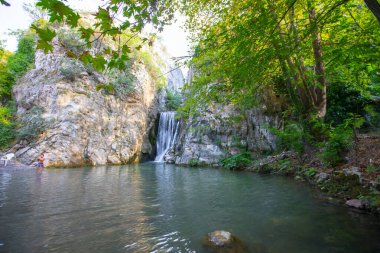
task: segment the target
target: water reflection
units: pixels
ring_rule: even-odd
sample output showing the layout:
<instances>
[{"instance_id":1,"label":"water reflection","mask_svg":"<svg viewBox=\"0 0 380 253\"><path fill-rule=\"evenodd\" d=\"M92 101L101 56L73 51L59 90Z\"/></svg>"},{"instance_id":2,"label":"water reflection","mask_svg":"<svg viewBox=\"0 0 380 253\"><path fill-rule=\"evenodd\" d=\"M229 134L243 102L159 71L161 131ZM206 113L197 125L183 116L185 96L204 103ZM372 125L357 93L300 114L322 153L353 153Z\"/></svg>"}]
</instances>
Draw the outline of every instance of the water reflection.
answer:
<instances>
[{"instance_id":1,"label":"water reflection","mask_svg":"<svg viewBox=\"0 0 380 253\"><path fill-rule=\"evenodd\" d=\"M246 243L250 251L284 252L380 252L380 243L377 239L380 234L380 225L378 219L368 216L356 214L347 209L321 202L314 198L306 186L281 177L272 177L210 169L179 168L175 166L154 163L141 165L67 169L47 169L40 174L34 169L18 170L0 169L0 252L204 252L199 240L208 232L218 229L228 230L237 235Z\"/></svg>"}]
</instances>

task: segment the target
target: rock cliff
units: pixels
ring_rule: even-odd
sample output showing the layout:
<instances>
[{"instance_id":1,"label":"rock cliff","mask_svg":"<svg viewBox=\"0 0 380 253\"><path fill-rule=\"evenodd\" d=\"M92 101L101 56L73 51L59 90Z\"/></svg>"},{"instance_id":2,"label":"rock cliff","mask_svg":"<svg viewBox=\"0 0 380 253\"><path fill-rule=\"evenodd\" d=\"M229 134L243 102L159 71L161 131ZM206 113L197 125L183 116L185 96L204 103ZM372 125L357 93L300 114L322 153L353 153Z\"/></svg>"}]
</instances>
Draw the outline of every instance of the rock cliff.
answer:
<instances>
[{"instance_id":1,"label":"rock cliff","mask_svg":"<svg viewBox=\"0 0 380 253\"><path fill-rule=\"evenodd\" d=\"M40 153L45 153L45 166L69 166L119 164L139 162L144 156L153 157L155 152L155 144L150 141L149 134L154 128L159 106L155 82L149 74L144 65L136 62L130 69L133 76L133 89L125 96L119 96L98 88L106 82L104 76L94 71L89 70L79 63L75 65L69 74L61 69L69 60L57 48L54 53L46 55L41 52L36 52L35 69L28 72L13 89L13 94L17 104L17 115L24 123L33 122L33 128L39 128L38 137L31 140L26 138L12 148L17 158L24 163L31 164Z\"/></svg>"},{"instance_id":2,"label":"rock cliff","mask_svg":"<svg viewBox=\"0 0 380 253\"><path fill-rule=\"evenodd\" d=\"M216 104L210 107L200 116L191 118L186 121L182 122L180 133L175 146L170 155L165 156L168 162L179 164L216 165L220 159L227 155L232 155L244 151L251 151L255 153L262 153L275 148L275 136L268 130L268 126L279 127L280 123L280 118L275 115L267 115L258 109L252 109L242 116L238 109L232 106L224 106Z\"/></svg>"}]
</instances>

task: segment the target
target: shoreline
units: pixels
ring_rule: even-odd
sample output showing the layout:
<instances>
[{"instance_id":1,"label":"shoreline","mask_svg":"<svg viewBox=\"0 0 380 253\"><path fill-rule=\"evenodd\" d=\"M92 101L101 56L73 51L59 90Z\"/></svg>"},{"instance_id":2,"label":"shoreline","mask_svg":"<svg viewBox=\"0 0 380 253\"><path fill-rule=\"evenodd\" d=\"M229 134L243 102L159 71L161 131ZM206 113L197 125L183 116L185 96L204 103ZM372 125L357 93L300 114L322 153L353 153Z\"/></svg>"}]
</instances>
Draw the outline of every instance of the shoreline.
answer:
<instances>
[{"instance_id":1,"label":"shoreline","mask_svg":"<svg viewBox=\"0 0 380 253\"><path fill-rule=\"evenodd\" d=\"M277 155L265 157L256 161L250 166L241 169L241 171L253 172L260 174L266 174L284 176L291 178L297 181L305 182L320 193L321 197L326 201L338 203L343 206L365 213L371 214L380 218L380 182L369 180L369 173L358 167L353 166L349 164L345 164L338 167L325 168L321 166L313 166L309 163L302 162L297 155L291 152L284 152Z\"/></svg>"}]
</instances>

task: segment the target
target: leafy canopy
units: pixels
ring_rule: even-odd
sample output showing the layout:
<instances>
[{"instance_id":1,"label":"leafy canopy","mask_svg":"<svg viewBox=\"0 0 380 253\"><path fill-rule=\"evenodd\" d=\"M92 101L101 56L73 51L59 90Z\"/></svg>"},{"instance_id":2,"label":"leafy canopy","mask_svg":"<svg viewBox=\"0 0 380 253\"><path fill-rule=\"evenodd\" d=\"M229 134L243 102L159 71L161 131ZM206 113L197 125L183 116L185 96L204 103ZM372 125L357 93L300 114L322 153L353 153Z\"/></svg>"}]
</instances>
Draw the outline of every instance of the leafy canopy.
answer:
<instances>
[{"instance_id":1,"label":"leafy canopy","mask_svg":"<svg viewBox=\"0 0 380 253\"><path fill-rule=\"evenodd\" d=\"M121 39L126 30L131 32L129 40L140 34L147 23L151 23L157 31L162 31L164 26L169 23L172 18L176 4L169 0L113 0L109 1L102 7L98 7L98 11L94 15L95 23L90 25L86 24L80 20L81 16L61 0L38 0L36 6L47 11L49 15L49 22L53 24L55 22L64 23L71 28L79 31L83 44L89 49L78 55L69 52L68 56L76 58L86 63L90 63L98 70L103 70L107 68L117 68L121 70L125 68L125 63L129 58L132 50L126 40ZM54 39L57 35L56 31L48 26L42 27L33 24L33 28L39 36L37 48L42 50L46 53L52 51L54 47ZM95 52L91 51L94 43L101 42L105 40L111 40L115 42L117 47L106 46L100 49ZM153 40L147 37L142 39L142 44L136 46L135 49L139 50L144 43L152 44Z\"/></svg>"}]
</instances>

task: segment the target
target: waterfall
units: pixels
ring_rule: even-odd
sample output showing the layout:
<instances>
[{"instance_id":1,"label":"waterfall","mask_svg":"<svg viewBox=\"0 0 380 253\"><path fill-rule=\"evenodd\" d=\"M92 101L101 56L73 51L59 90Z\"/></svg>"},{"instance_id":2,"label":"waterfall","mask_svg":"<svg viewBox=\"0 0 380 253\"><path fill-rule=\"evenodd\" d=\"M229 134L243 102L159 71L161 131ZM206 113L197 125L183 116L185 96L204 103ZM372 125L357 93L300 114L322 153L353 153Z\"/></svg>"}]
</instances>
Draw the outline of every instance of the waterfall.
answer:
<instances>
[{"instance_id":1,"label":"waterfall","mask_svg":"<svg viewBox=\"0 0 380 253\"><path fill-rule=\"evenodd\" d=\"M175 140L177 135L179 126L179 122L175 118L175 112L161 112L160 115L158 132L157 143L157 155L155 159L156 162L161 162L165 161L163 159L165 155L171 147L175 144Z\"/></svg>"}]
</instances>

